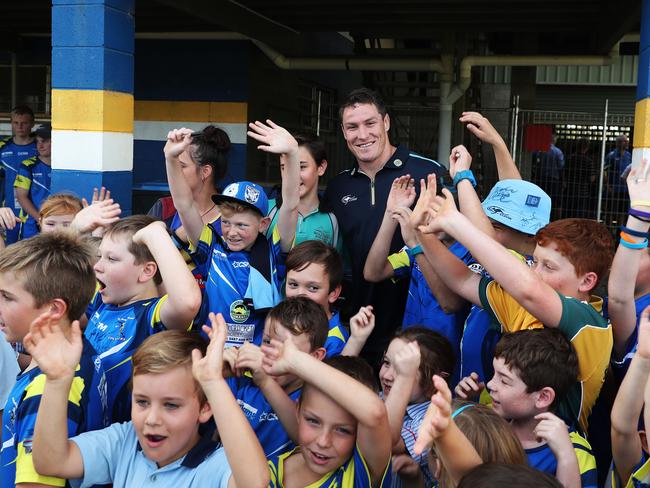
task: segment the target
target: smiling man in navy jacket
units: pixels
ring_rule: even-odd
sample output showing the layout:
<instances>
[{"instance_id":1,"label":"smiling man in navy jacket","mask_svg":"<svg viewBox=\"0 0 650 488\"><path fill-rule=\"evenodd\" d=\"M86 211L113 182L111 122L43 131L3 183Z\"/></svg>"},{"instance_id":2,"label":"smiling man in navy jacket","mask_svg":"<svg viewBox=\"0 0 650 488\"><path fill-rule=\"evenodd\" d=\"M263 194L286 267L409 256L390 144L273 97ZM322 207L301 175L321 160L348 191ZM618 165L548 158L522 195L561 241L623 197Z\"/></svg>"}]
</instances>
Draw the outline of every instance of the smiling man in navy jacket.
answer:
<instances>
[{"instance_id":1,"label":"smiling man in navy jacket","mask_svg":"<svg viewBox=\"0 0 650 488\"><path fill-rule=\"evenodd\" d=\"M366 257L378 231L386 208L386 202L393 180L400 176L408 174L416 180L415 188L419 191L419 180L431 173L441 174L446 170L435 161L412 152L402 145L393 146L389 140L390 119L383 101L377 93L366 88L360 88L350 92L339 109L344 139L357 162L353 168L342 172L329 182L325 196L325 206L337 216L342 233L352 272L352 284L349 309L356 311L360 306L373 305L376 318L376 326L363 351L363 356L377 366L396 326L402 322L409 280L402 280L395 283L389 280L379 283L369 283L363 279L363 270ZM391 254L404 246L400 233L396 231L391 244Z\"/></svg>"}]
</instances>

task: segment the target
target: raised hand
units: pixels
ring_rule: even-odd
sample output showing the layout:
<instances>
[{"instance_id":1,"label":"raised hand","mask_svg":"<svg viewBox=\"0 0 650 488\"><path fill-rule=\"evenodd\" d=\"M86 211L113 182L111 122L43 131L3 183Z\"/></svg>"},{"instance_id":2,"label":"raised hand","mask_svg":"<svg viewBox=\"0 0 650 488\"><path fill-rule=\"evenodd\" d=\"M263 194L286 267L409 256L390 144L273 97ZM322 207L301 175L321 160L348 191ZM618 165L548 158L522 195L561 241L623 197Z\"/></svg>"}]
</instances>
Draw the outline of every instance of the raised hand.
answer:
<instances>
[{"instance_id":1,"label":"raised hand","mask_svg":"<svg viewBox=\"0 0 650 488\"><path fill-rule=\"evenodd\" d=\"M223 373L224 377L240 376L240 371L236 367L236 362L238 357L239 349L238 347L229 347L224 349L223 354Z\"/></svg>"},{"instance_id":2,"label":"raised hand","mask_svg":"<svg viewBox=\"0 0 650 488\"><path fill-rule=\"evenodd\" d=\"M565 422L551 412L545 412L535 416L535 419L540 421L534 429L534 433L539 440L548 444L552 452L559 458L559 456L574 455L572 442L569 436L568 429Z\"/></svg>"},{"instance_id":3,"label":"raised hand","mask_svg":"<svg viewBox=\"0 0 650 488\"><path fill-rule=\"evenodd\" d=\"M72 221L71 226L81 233L91 232L101 227L106 227L119 220L121 209L119 204L110 199L96 200L90 205L87 206L77 213Z\"/></svg>"},{"instance_id":4,"label":"raised hand","mask_svg":"<svg viewBox=\"0 0 650 488\"><path fill-rule=\"evenodd\" d=\"M262 151L276 154L288 154L298 150L298 144L295 138L284 128L267 119L266 124L262 122L257 121L253 123L249 123L249 131L246 132L248 136L262 143L257 148Z\"/></svg>"},{"instance_id":5,"label":"raised hand","mask_svg":"<svg viewBox=\"0 0 650 488\"><path fill-rule=\"evenodd\" d=\"M7 207L0 207L0 226L3 229L7 229L11 230L15 227L17 223L21 222L20 218L19 218L14 214L13 210Z\"/></svg>"},{"instance_id":6,"label":"raised hand","mask_svg":"<svg viewBox=\"0 0 650 488\"><path fill-rule=\"evenodd\" d=\"M263 368L265 372L270 375L277 376L292 372L292 367L291 363L293 356L300 353L290 336L283 342L273 338L270 343L262 345L261 350L264 355L263 362Z\"/></svg>"},{"instance_id":7,"label":"raised hand","mask_svg":"<svg viewBox=\"0 0 650 488\"><path fill-rule=\"evenodd\" d=\"M254 382L258 384L267 376L262 366L264 355L261 350L261 348L251 343L245 342L239 349L235 366L237 371L241 374L244 370L248 370L252 373Z\"/></svg>"},{"instance_id":8,"label":"raised hand","mask_svg":"<svg viewBox=\"0 0 650 488\"><path fill-rule=\"evenodd\" d=\"M480 140L489 144L493 145L501 141L503 139L492 125L487 118L476 112L463 112L459 120L466 125L466 128Z\"/></svg>"},{"instance_id":9,"label":"raised hand","mask_svg":"<svg viewBox=\"0 0 650 488\"><path fill-rule=\"evenodd\" d=\"M408 207L399 207L392 213L392 218L399 223L402 237L405 244L411 248L418 244L415 230L411 225L410 220L412 212Z\"/></svg>"},{"instance_id":10,"label":"raised hand","mask_svg":"<svg viewBox=\"0 0 650 488\"><path fill-rule=\"evenodd\" d=\"M221 313L216 315L212 312L208 315L212 326L203 325L203 331L209 336L210 341L204 358L201 352L196 349L192 351L192 372L195 379L203 386L216 381L223 380L223 367L224 345L226 340L227 330L227 326Z\"/></svg>"},{"instance_id":11,"label":"raised hand","mask_svg":"<svg viewBox=\"0 0 650 488\"><path fill-rule=\"evenodd\" d=\"M59 325L59 320L48 311L35 318L30 326L30 331L23 340L23 345L49 380L59 380L73 378L81 357L83 346L79 321L73 321L67 336Z\"/></svg>"},{"instance_id":12,"label":"raised hand","mask_svg":"<svg viewBox=\"0 0 650 488\"><path fill-rule=\"evenodd\" d=\"M416 377L419 369L421 358L420 349L418 344L415 340L407 343L400 349L396 353L393 360L393 364L396 374L400 376L412 378Z\"/></svg>"},{"instance_id":13,"label":"raised hand","mask_svg":"<svg viewBox=\"0 0 650 488\"><path fill-rule=\"evenodd\" d=\"M413 448L414 453L419 455L433 444L448 428L451 422L451 414L452 410L451 405L452 397L448 386L444 379L440 376L434 375L432 379L437 392L432 396L430 404L418 432L418 436Z\"/></svg>"},{"instance_id":14,"label":"raised hand","mask_svg":"<svg viewBox=\"0 0 650 488\"><path fill-rule=\"evenodd\" d=\"M365 341L372 332L375 326L375 317L373 313L373 306L371 305L359 308L359 312L350 318L350 323L351 337Z\"/></svg>"},{"instance_id":15,"label":"raised hand","mask_svg":"<svg viewBox=\"0 0 650 488\"><path fill-rule=\"evenodd\" d=\"M458 145L452 149L450 154L449 161L449 172L452 179L456 176L457 173L465 170L469 170L471 166L472 158L467 149L462 145Z\"/></svg>"},{"instance_id":16,"label":"raised hand","mask_svg":"<svg viewBox=\"0 0 650 488\"><path fill-rule=\"evenodd\" d=\"M146 244L146 240L150 235L156 236L160 236L161 231L167 234L167 228L163 221L154 221L139 230L133 235L132 239L134 243L139 243Z\"/></svg>"},{"instance_id":17,"label":"raised hand","mask_svg":"<svg viewBox=\"0 0 650 488\"><path fill-rule=\"evenodd\" d=\"M392 214L398 207L410 207L415 200L416 194L414 186L414 180L408 175L404 175L397 178L393 181L387 200L386 207L386 213Z\"/></svg>"},{"instance_id":18,"label":"raised hand","mask_svg":"<svg viewBox=\"0 0 650 488\"><path fill-rule=\"evenodd\" d=\"M426 225L419 225L418 230L423 233L436 233L444 230L445 220L453 217L458 211L451 193L448 189L442 189L443 195L434 198L427 209L429 219Z\"/></svg>"},{"instance_id":19,"label":"raised hand","mask_svg":"<svg viewBox=\"0 0 650 488\"><path fill-rule=\"evenodd\" d=\"M421 225L427 224L429 217L427 211L436 196L437 189L436 174L431 174L427 176L427 182L423 179L420 180L420 196L413 210L410 219L411 225L415 230Z\"/></svg>"},{"instance_id":20,"label":"raised hand","mask_svg":"<svg viewBox=\"0 0 650 488\"><path fill-rule=\"evenodd\" d=\"M485 387L484 383L480 381L477 373L473 372L469 376L465 377L459 382L454 391L455 391L456 396L466 400L477 401Z\"/></svg>"},{"instance_id":21,"label":"raised hand","mask_svg":"<svg viewBox=\"0 0 650 488\"><path fill-rule=\"evenodd\" d=\"M177 158L192 144L192 130L185 128L175 129L168 132L166 143L163 150L166 158Z\"/></svg>"},{"instance_id":22,"label":"raised hand","mask_svg":"<svg viewBox=\"0 0 650 488\"><path fill-rule=\"evenodd\" d=\"M97 187L94 188L92 197L91 204L93 204L107 200L110 200L111 190L107 190L103 185L99 191ZM82 198L82 203L84 208L90 205L85 198Z\"/></svg>"}]
</instances>

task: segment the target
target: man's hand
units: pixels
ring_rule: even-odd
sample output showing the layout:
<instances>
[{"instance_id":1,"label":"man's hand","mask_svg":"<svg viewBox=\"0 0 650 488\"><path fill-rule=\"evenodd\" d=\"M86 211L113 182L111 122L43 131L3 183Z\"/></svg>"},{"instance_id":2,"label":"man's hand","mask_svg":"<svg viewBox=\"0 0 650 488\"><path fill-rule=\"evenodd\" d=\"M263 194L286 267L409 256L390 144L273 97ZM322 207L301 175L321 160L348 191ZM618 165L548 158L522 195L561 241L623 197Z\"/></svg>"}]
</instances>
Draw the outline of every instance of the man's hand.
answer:
<instances>
[{"instance_id":1,"label":"man's hand","mask_svg":"<svg viewBox=\"0 0 650 488\"><path fill-rule=\"evenodd\" d=\"M415 229L411 225L411 219L412 211L406 207L399 207L392 213L392 218L399 223L402 237L405 244L410 248L411 248L417 245L417 239Z\"/></svg>"},{"instance_id":2,"label":"man's hand","mask_svg":"<svg viewBox=\"0 0 650 488\"><path fill-rule=\"evenodd\" d=\"M175 129L168 132L167 141L163 149L166 159L177 158L192 144L192 130L185 128Z\"/></svg>"},{"instance_id":3,"label":"man's hand","mask_svg":"<svg viewBox=\"0 0 650 488\"><path fill-rule=\"evenodd\" d=\"M246 132L248 136L262 143L257 148L262 151L277 154L288 154L297 152L298 148L298 144L296 140L287 130L268 119L265 124L261 122L257 121L253 123L249 123L249 131Z\"/></svg>"},{"instance_id":4,"label":"man's hand","mask_svg":"<svg viewBox=\"0 0 650 488\"><path fill-rule=\"evenodd\" d=\"M467 129L474 134L477 138L486 143L493 145L500 142L503 139L492 125L487 118L476 112L463 112L459 120L466 125Z\"/></svg>"},{"instance_id":5,"label":"man's hand","mask_svg":"<svg viewBox=\"0 0 650 488\"><path fill-rule=\"evenodd\" d=\"M68 380L73 378L81 357L83 346L79 321L73 321L67 338L58 323L58 319L54 318L50 312L45 312L31 322L30 331L23 340L23 345L49 380Z\"/></svg>"},{"instance_id":6,"label":"man's hand","mask_svg":"<svg viewBox=\"0 0 650 488\"><path fill-rule=\"evenodd\" d=\"M477 401L485 387L484 383L480 381L477 373L473 372L468 376L463 378L454 389L456 396L466 400Z\"/></svg>"},{"instance_id":7,"label":"man's hand","mask_svg":"<svg viewBox=\"0 0 650 488\"><path fill-rule=\"evenodd\" d=\"M414 180L408 174L394 179L386 203L386 212L390 215L399 207L410 207L415 200L416 193L414 186Z\"/></svg>"},{"instance_id":8,"label":"man's hand","mask_svg":"<svg viewBox=\"0 0 650 488\"><path fill-rule=\"evenodd\" d=\"M455 204L452 194L446 189L442 189L443 195L434 198L427 210L430 219L426 225L421 225L418 227L418 231L424 233L435 233L445 231L445 226L446 222L452 219L458 214L458 210Z\"/></svg>"},{"instance_id":9,"label":"man's hand","mask_svg":"<svg viewBox=\"0 0 650 488\"><path fill-rule=\"evenodd\" d=\"M458 145L452 149L449 158L449 172L452 179L455 178L456 174L462 171L469 170L471 166L472 158L467 149L462 145Z\"/></svg>"},{"instance_id":10,"label":"man's hand","mask_svg":"<svg viewBox=\"0 0 650 488\"><path fill-rule=\"evenodd\" d=\"M208 316L212 326L203 325L203 331L209 336L210 341L204 358L198 349L192 350L192 372L194 377L201 385L205 390L206 385L223 379L223 367L224 345L226 340L227 330L227 326L221 313L215 315L212 311Z\"/></svg>"},{"instance_id":11,"label":"man's hand","mask_svg":"<svg viewBox=\"0 0 650 488\"><path fill-rule=\"evenodd\" d=\"M423 179L420 180L420 195L415 207L411 213L410 222L412 227L416 229L421 225L425 225L429 219L428 210L436 196L437 189L436 176L434 173L427 176L427 182Z\"/></svg>"}]
</instances>

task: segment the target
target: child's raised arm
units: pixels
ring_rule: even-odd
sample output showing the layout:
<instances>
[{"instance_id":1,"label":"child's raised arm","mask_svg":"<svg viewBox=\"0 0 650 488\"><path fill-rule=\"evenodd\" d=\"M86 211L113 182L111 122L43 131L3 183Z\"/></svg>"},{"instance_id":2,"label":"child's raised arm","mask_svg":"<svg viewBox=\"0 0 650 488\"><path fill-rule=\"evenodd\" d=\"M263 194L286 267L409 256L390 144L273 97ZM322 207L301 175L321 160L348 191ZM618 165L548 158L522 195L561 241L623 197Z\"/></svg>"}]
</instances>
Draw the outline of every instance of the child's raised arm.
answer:
<instances>
[{"instance_id":1,"label":"child's raised arm","mask_svg":"<svg viewBox=\"0 0 650 488\"><path fill-rule=\"evenodd\" d=\"M611 413L612 452L615 469L624 487L634 468L642 458L642 446L638 431L638 420L643 408L644 398L640 394L641 389L645 387L645 402L650 401L649 379L650 375L650 306L643 311L639 324L638 341L637 351L623 380L617 394Z\"/></svg>"},{"instance_id":2,"label":"child's raised arm","mask_svg":"<svg viewBox=\"0 0 650 488\"><path fill-rule=\"evenodd\" d=\"M146 245L157 263L167 294L167 298L162 304L160 310L160 319L167 329L176 329L187 330L198 311L201 304L201 293L197 283L187 266L178 250L174 245L167 231L164 222L156 221L139 230L133 237L134 242Z\"/></svg>"},{"instance_id":3,"label":"child's raised arm","mask_svg":"<svg viewBox=\"0 0 650 488\"><path fill-rule=\"evenodd\" d=\"M301 162L299 158L299 147L297 141L287 130L268 119L266 124L258 121L249 124L248 136L262 143L257 148L262 151L281 155L282 195L282 204L278 211L277 229L280 235L280 245L283 252L288 252L293 245L298 219L298 207L300 199L300 170Z\"/></svg>"},{"instance_id":4,"label":"child's raised arm","mask_svg":"<svg viewBox=\"0 0 650 488\"><path fill-rule=\"evenodd\" d=\"M566 424L559 418L551 412L546 412L536 415L535 419L540 421L535 428L534 432L537 437L546 442L557 460L556 478L560 481L565 488L581 488L582 484L578 462L574 449Z\"/></svg>"},{"instance_id":5,"label":"child's raised arm","mask_svg":"<svg viewBox=\"0 0 650 488\"><path fill-rule=\"evenodd\" d=\"M393 213L400 207L409 207L413 204L415 197L414 181L408 174L394 179L387 199L385 212L379 229L366 259L363 272L366 280L372 282L378 282L394 276L394 270L388 259L391 243L397 226L397 222L393 217ZM414 244L412 243L406 243L411 248Z\"/></svg>"},{"instance_id":6,"label":"child's raised arm","mask_svg":"<svg viewBox=\"0 0 650 488\"><path fill-rule=\"evenodd\" d=\"M636 326L635 287L642 252L648 252L644 249L631 249L619 243L611 268L608 285L608 311L611 323L614 343L614 351L619 358L625 354L626 345ZM650 180L638 177L647 171L648 163L644 160L639 168L632 169L627 179L627 184L631 201L636 209L648 212L650 207L637 204L650 201ZM625 230L647 236L650 223L642 221L632 216L628 216ZM632 235L634 240L639 240L637 236Z\"/></svg>"},{"instance_id":7,"label":"child's raised arm","mask_svg":"<svg viewBox=\"0 0 650 488\"><path fill-rule=\"evenodd\" d=\"M198 243L204 225L200 211L196 205L190 188L182 172L181 163L179 157L185 150L189 148L192 142L192 130L185 128L171 130L167 136L167 140L164 150L168 182L175 207L178 212L181 221L190 243L194 244Z\"/></svg>"},{"instance_id":8,"label":"child's raised arm","mask_svg":"<svg viewBox=\"0 0 650 488\"><path fill-rule=\"evenodd\" d=\"M428 448L435 445L436 453L450 475L455 485L466 473L482 463L481 458L471 443L456 425L452 417L451 398L451 393L445 379L435 374L432 379L437 392L431 397L431 402L421 425L414 448L414 452L419 455Z\"/></svg>"},{"instance_id":9,"label":"child's raised arm","mask_svg":"<svg viewBox=\"0 0 650 488\"><path fill-rule=\"evenodd\" d=\"M460 211L478 228L490 236L494 238L494 229L483 209L480 201L472 183L469 179L465 178L459 181L455 184L458 195L458 199ZM452 149L449 159L449 168L450 176L455 180L457 175L464 171L470 171L472 157L463 145L459 145Z\"/></svg>"},{"instance_id":10,"label":"child's raised arm","mask_svg":"<svg viewBox=\"0 0 650 488\"><path fill-rule=\"evenodd\" d=\"M201 386L209 402L227 458L233 473L229 484L229 488L267 487L270 478L263 450L251 426L235 399L222 374L224 345L227 333L227 326L221 314L215 315L210 313L211 328L204 325L204 330L210 337L210 343L204 358L198 350L192 351L192 373Z\"/></svg>"},{"instance_id":11,"label":"child's raised arm","mask_svg":"<svg viewBox=\"0 0 650 488\"><path fill-rule=\"evenodd\" d=\"M395 378L387 398L384 399L388 415L388 419L391 432L391 438L394 451L401 446L400 452L404 452L405 448L401 433L404 417L410 398L413 389L417 380L417 375L421 359L420 350L416 341L405 344L403 348L398 351L393 359L393 366L395 370Z\"/></svg>"},{"instance_id":12,"label":"child's raised arm","mask_svg":"<svg viewBox=\"0 0 650 488\"><path fill-rule=\"evenodd\" d=\"M98 229L106 227L118 221L121 213L121 209L119 203L115 202L111 199L99 200L85 207L77 213L71 223L71 228L81 234L94 232Z\"/></svg>"},{"instance_id":13,"label":"child's raised arm","mask_svg":"<svg viewBox=\"0 0 650 488\"><path fill-rule=\"evenodd\" d=\"M350 336L340 355L347 356L358 356L365 345L368 338L372 332L375 326L375 318L372 305L359 308L359 312L350 318Z\"/></svg>"},{"instance_id":14,"label":"child's raised arm","mask_svg":"<svg viewBox=\"0 0 650 488\"><path fill-rule=\"evenodd\" d=\"M562 314L562 302L557 292L547 284L530 268L522 261L489 236L477 228L462 214L457 209L449 190L443 189L444 196L438 197L434 200L430 208L431 218L427 226L421 226L419 230L424 233L446 232L466 247L475 259L483 265L487 271L521 306L547 326L558 328ZM478 296L478 281L476 293Z\"/></svg>"},{"instance_id":15,"label":"child's raised arm","mask_svg":"<svg viewBox=\"0 0 650 488\"><path fill-rule=\"evenodd\" d=\"M83 478L84 471L83 460L77 444L68 440L68 426L67 415L69 394L82 351L82 338L78 321L73 322L68 337L64 333L53 317L47 312L35 319L28 334L23 341L24 346L46 376L36 421L32 450L32 458L36 471L42 475L70 479Z\"/></svg>"},{"instance_id":16,"label":"child's raised arm","mask_svg":"<svg viewBox=\"0 0 650 488\"><path fill-rule=\"evenodd\" d=\"M265 355L264 363L267 373L279 375L290 373L300 377L307 383L314 386L328 396L358 420L356 443L366 461L373 484L379 483L390 461L391 451L391 436L384 404L376 393L344 373L331 367L307 353L299 352L290 337L283 343L273 339L270 344L261 346Z\"/></svg>"},{"instance_id":17,"label":"child's raised arm","mask_svg":"<svg viewBox=\"0 0 650 488\"><path fill-rule=\"evenodd\" d=\"M467 124L466 128L475 135L478 139L491 145L495 155L499 180L510 179L522 179L521 175L513 160L505 142L501 136L492 125L487 118L476 112L463 112L459 120L463 123Z\"/></svg>"}]
</instances>

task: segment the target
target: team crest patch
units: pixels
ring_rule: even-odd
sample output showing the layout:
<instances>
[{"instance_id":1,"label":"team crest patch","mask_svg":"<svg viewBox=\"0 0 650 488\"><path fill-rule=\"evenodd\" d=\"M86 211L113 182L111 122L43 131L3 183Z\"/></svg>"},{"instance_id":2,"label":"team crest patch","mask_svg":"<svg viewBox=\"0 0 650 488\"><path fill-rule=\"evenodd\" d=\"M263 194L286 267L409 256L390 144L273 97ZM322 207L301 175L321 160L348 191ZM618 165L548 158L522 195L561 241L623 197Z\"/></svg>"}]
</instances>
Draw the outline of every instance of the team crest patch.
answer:
<instances>
[{"instance_id":1,"label":"team crest patch","mask_svg":"<svg viewBox=\"0 0 650 488\"><path fill-rule=\"evenodd\" d=\"M244 198L248 203L255 204L258 200L260 195L260 191L253 187L247 185L248 186L245 187Z\"/></svg>"},{"instance_id":2,"label":"team crest patch","mask_svg":"<svg viewBox=\"0 0 650 488\"><path fill-rule=\"evenodd\" d=\"M250 315L250 311L248 307L244 304L243 300L237 300L232 302L230 308L230 315L233 321L237 323L243 323L248 319Z\"/></svg>"},{"instance_id":3,"label":"team crest patch","mask_svg":"<svg viewBox=\"0 0 650 488\"><path fill-rule=\"evenodd\" d=\"M526 200L525 205L534 207L538 207L541 200L539 196L532 195L528 195Z\"/></svg>"}]
</instances>

